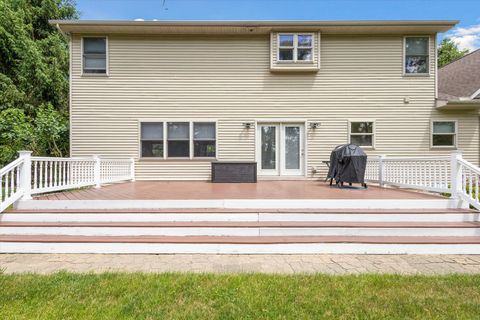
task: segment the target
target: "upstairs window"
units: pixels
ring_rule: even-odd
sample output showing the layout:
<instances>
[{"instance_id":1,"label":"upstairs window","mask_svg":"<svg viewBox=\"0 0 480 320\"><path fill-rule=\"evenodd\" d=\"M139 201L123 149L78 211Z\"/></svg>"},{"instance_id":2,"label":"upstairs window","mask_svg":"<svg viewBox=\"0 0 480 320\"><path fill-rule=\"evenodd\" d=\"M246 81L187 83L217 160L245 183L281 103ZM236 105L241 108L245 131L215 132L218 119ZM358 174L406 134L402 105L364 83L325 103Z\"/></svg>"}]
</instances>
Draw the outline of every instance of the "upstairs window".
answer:
<instances>
[{"instance_id":1,"label":"upstairs window","mask_svg":"<svg viewBox=\"0 0 480 320\"><path fill-rule=\"evenodd\" d=\"M106 37L83 37L83 73L88 74L107 74L107 41Z\"/></svg>"},{"instance_id":2,"label":"upstairs window","mask_svg":"<svg viewBox=\"0 0 480 320\"><path fill-rule=\"evenodd\" d=\"M363 147L373 147L374 139L374 122L350 122L350 143Z\"/></svg>"},{"instance_id":3,"label":"upstairs window","mask_svg":"<svg viewBox=\"0 0 480 320\"><path fill-rule=\"evenodd\" d=\"M278 34L278 61L288 61L293 62L302 61L306 61L310 62L313 61L313 34Z\"/></svg>"},{"instance_id":4,"label":"upstairs window","mask_svg":"<svg viewBox=\"0 0 480 320\"><path fill-rule=\"evenodd\" d=\"M456 147L456 136L457 134L456 121L432 121L432 147Z\"/></svg>"},{"instance_id":5,"label":"upstairs window","mask_svg":"<svg viewBox=\"0 0 480 320\"><path fill-rule=\"evenodd\" d=\"M404 73L408 75L429 75L429 37L416 37L405 37L405 66Z\"/></svg>"}]
</instances>

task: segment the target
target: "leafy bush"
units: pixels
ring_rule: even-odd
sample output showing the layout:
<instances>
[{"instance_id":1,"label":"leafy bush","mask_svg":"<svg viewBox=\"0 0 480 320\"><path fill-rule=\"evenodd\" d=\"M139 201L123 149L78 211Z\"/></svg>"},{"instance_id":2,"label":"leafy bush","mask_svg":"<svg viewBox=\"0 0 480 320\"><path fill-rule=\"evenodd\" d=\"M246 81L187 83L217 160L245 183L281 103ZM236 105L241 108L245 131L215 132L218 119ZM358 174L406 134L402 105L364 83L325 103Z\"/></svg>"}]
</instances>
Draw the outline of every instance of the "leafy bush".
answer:
<instances>
[{"instance_id":1,"label":"leafy bush","mask_svg":"<svg viewBox=\"0 0 480 320\"><path fill-rule=\"evenodd\" d=\"M0 166L16 158L18 150L28 149L39 155L68 156L68 141L69 59L68 42L54 27L48 23L48 19L72 19L79 18L73 1L67 0L0 0L0 155Z\"/></svg>"}]
</instances>

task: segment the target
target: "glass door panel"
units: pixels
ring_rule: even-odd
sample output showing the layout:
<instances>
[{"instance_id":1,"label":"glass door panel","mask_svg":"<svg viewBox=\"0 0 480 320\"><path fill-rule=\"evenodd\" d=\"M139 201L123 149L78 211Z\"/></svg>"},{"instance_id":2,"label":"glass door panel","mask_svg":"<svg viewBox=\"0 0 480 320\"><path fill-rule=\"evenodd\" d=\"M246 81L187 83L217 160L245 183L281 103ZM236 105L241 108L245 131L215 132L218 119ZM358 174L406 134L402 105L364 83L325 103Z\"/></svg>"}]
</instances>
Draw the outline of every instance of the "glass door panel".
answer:
<instances>
[{"instance_id":1,"label":"glass door panel","mask_svg":"<svg viewBox=\"0 0 480 320\"><path fill-rule=\"evenodd\" d=\"M300 169L300 154L301 150L300 145L300 127L290 127L288 126L283 129L285 129L285 169Z\"/></svg>"},{"instance_id":2,"label":"glass door panel","mask_svg":"<svg viewBox=\"0 0 480 320\"><path fill-rule=\"evenodd\" d=\"M291 124L282 124L281 128L282 132L281 137L281 175L293 176L296 175L303 175L304 150L303 141L303 125Z\"/></svg>"},{"instance_id":3,"label":"glass door panel","mask_svg":"<svg viewBox=\"0 0 480 320\"><path fill-rule=\"evenodd\" d=\"M279 143L278 139L279 133L279 125L268 125L259 125L259 133L260 139L259 143L260 153L260 162L259 160L260 168L260 174L271 175L278 175L279 161L278 157L279 149Z\"/></svg>"}]
</instances>

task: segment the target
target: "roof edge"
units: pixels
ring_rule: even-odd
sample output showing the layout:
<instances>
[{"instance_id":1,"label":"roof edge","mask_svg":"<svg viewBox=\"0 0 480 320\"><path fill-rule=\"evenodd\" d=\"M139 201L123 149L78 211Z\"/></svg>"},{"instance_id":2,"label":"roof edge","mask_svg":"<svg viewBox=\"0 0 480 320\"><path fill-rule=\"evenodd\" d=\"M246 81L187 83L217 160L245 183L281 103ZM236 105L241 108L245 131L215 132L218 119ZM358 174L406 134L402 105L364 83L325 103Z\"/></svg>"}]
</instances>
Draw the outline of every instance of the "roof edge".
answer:
<instances>
[{"instance_id":1,"label":"roof edge","mask_svg":"<svg viewBox=\"0 0 480 320\"><path fill-rule=\"evenodd\" d=\"M55 25L98 25L121 26L163 26L161 25L170 26L256 26L254 25L263 26L358 26L382 26L386 25L391 26L448 26L452 27L459 23L459 20L155 20L144 20L140 21L130 20L49 20L49 23Z\"/></svg>"}]
</instances>

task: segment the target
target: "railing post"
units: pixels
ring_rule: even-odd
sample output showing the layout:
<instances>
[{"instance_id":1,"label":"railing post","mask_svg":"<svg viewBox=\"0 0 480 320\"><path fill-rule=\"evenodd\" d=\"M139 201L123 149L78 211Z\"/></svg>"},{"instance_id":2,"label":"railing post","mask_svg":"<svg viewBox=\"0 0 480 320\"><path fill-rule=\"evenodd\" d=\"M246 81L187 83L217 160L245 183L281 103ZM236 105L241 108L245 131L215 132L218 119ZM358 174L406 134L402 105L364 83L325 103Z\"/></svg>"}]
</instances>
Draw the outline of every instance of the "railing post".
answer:
<instances>
[{"instance_id":1,"label":"railing post","mask_svg":"<svg viewBox=\"0 0 480 320\"><path fill-rule=\"evenodd\" d=\"M19 186L22 191L23 189L23 194L21 198L23 200L28 200L32 199L31 194L31 172L32 168L31 159L31 151L19 151L19 157L23 159L23 163L20 169L20 177Z\"/></svg>"},{"instance_id":2,"label":"railing post","mask_svg":"<svg viewBox=\"0 0 480 320\"><path fill-rule=\"evenodd\" d=\"M450 165L451 175L451 198L454 199L461 199L459 195L461 194L462 190L462 168L458 161L460 159L462 159L462 152L457 150L452 152L451 153Z\"/></svg>"},{"instance_id":3,"label":"railing post","mask_svg":"<svg viewBox=\"0 0 480 320\"><path fill-rule=\"evenodd\" d=\"M94 178L95 188L100 188L101 186L101 166L100 157L97 155L93 155L93 158L95 162L94 165Z\"/></svg>"},{"instance_id":4,"label":"railing post","mask_svg":"<svg viewBox=\"0 0 480 320\"><path fill-rule=\"evenodd\" d=\"M380 187L383 187L384 185L384 161L383 161L386 156L385 155L381 155L379 156L378 169L378 182Z\"/></svg>"},{"instance_id":5,"label":"railing post","mask_svg":"<svg viewBox=\"0 0 480 320\"><path fill-rule=\"evenodd\" d=\"M134 181L135 181L135 160L134 158L130 158L130 171L131 179L129 180Z\"/></svg>"}]
</instances>

